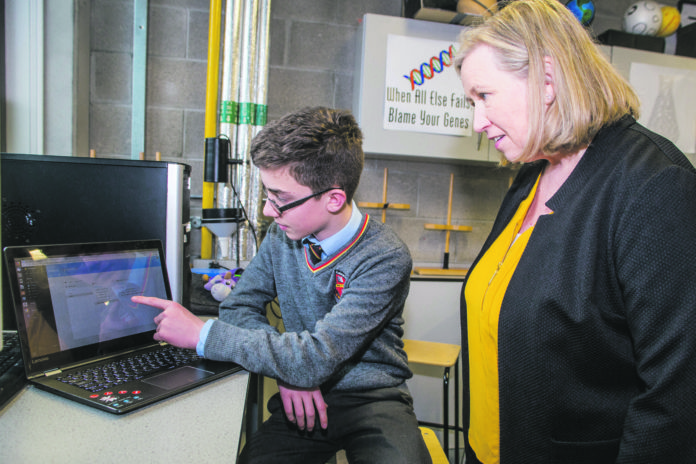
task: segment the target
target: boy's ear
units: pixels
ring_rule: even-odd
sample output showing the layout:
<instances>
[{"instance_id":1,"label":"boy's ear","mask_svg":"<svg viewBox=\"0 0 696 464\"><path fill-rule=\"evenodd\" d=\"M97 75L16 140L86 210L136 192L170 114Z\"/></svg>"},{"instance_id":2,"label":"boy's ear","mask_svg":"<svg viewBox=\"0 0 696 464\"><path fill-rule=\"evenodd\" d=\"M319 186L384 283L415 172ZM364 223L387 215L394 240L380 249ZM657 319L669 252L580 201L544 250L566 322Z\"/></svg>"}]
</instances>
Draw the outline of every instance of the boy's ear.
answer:
<instances>
[{"instance_id":1,"label":"boy's ear","mask_svg":"<svg viewBox=\"0 0 696 464\"><path fill-rule=\"evenodd\" d=\"M342 206L346 204L347 200L345 192L342 190L337 188L328 192L329 197L327 205L327 209L332 213L335 213L341 210Z\"/></svg>"}]
</instances>

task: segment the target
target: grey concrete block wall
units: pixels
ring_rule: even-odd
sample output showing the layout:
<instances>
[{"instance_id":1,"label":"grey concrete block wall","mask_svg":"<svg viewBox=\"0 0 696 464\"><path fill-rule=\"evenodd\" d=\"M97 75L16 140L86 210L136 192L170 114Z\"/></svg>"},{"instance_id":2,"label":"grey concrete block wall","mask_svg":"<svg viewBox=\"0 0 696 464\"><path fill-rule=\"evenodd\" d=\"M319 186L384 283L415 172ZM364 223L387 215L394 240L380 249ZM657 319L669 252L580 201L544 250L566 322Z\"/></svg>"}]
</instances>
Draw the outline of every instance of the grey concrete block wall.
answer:
<instances>
[{"instance_id":1,"label":"grey concrete block wall","mask_svg":"<svg viewBox=\"0 0 696 464\"><path fill-rule=\"evenodd\" d=\"M424 230L424 223L445 223L447 215L447 203L450 173L454 174L452 224L473 226L472 232L451 233L450 262L452 267L467 267L475 257L488 232L510 180L511 170L495 167L436 161L429 162L408 160L368 158L356 201L381 201L383 170L388 167L388 201L411 205L408 211L388 210L387 221L407 243L416 262L423 266L441 266L445 245L444 232ZM268 112L270 120L307 105L322 105L340 108L352 108L356 39L364 13L401 16L402 0L296 0L290 1L274 0L271 7L270 54ZM200 215L208 40L209 0L149 0L146 138L146 158L153 159L157 150L165 160L188 163L193 167L192 192L194 196L192 215ZM131 73L133 22L133 0L92 0L91 8L90 148L96 149L99 156L130 158ZM621 28L621 17L633 0L595 1L597 10L592 27L596 33ZM200 234L193 233L192 255L200 253ZM380 220L381 211L364 210ZM660 3L676 6L678 0L664 0Z\"/></svg>"},{"instance_id":2,"label":"grey concrete block wall","mask_svg":"<svg viewBox=\"0 0 696 464\"><path fill-rule=\"evenodd\" d=\"M506 168L422 161L401 161L378 159L369 159L356 195L356 201L382 202L384 169L387 168L387 201L394 203L405 203L411 207L407 210L387 209L386 221L408 245L414 260L419 266L438 267L442 265L445 248L445 231L425 230L425 223L446 224L450 176L453 175L453 192L451 224L471 226L472 232L450 232L450 267L465 267L472 262L491 228L499 205L509 184L512 171ZM363 209L380 221L381 209Z\"/></svg>"}]
</instances>

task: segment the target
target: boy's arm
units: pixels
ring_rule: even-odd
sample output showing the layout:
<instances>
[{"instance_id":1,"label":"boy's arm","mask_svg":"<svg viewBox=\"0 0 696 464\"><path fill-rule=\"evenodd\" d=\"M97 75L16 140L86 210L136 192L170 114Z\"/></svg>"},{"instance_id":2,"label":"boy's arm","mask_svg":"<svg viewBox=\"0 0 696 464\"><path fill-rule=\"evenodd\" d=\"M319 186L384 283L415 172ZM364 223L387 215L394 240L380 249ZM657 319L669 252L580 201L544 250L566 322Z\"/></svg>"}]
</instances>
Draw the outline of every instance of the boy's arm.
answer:
<instances>
[{"instance_id":1,"label":"boy's arm","mask_svg":"<svg viewBox=\"0 0 696 464\"><path fill-rule=\"evenodd\" d=\"M230 310L225 318L230 324L216 322L212 325L205 348L208 358L238 362L248 370L268 376L298 387L313 388L321 385L343 369L354 370L359 363L361 369L367 369L371 377L358 381L377 385L394 384L410 374L406 362L399 356L401 329L395 326L385 329L402 310L408 292L411 261L407 248L393 246L365 259L354 274L348 277L348 282L338 303L322 318L318 320L312 330L277 332L266 323L266 327L259 326L259 321L243 324L236 322L243 313L245 320L249 315L247 310L237 314L237 310ZM365 353L370 350L372 358L380 352L381 359L371 359L369 363L362 363ZM244 278L253 277L245 271ZM380 369L370 369L379 364Z\"/></svg>"},{"instance_id":2,"label":"boy's arm","mask_svg":"<svg viewBox=\"0 0 696 464\"><path fill-rule=\"evenodd\" d=\"M277 329L270 324L266 315L267 305L277 296L275 278L273 271L273 260L271 246L272 237L267 236L260 245L259 250L247 267L234 288L226 299L222 301L219 307L219 320L224 323L251 330L260 330L277 333Z\"/></svg>"}]
</instances>

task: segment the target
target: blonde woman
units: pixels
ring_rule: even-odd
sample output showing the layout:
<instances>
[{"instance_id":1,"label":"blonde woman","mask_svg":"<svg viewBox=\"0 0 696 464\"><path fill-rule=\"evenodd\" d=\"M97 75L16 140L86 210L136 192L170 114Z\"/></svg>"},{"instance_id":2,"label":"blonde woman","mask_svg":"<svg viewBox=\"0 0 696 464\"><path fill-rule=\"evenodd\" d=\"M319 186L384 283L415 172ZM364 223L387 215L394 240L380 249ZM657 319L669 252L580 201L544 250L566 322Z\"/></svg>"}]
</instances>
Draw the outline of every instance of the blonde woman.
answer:
<instances>
[{"instance_id":1,"label":"blonde woman","mask_svg":"<svg viewBox=\"0 0 696 464\"><path fill-rule=\"evenodd\" d=\"M464 284L461 301L462 336L465 365L464 415L466 422L467 464L518 463L696 463L696 211L696 171L674 144L638 124L639 100L629 84L612 68L575 17L557 0L517 0L509 3L480 26L463 34L455 62L467 97L474 106L474 130L484 133L509 162L520 164L519 172L503 202L492 229Z\"/></svg>"}]
</instances>

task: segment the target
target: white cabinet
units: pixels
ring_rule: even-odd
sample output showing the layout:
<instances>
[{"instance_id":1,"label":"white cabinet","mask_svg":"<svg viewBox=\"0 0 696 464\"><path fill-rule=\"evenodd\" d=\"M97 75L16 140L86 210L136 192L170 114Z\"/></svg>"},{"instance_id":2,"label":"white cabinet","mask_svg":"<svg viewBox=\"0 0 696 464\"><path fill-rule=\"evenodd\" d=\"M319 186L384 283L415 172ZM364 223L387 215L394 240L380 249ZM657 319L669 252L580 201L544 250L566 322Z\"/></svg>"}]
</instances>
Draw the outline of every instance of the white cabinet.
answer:
<instances>
[{"instance_id":1,"label":"white cabinet","mask_svg":"<svg viewBox=\"0 0 696 464\"><path fill-rule=\"evenodd\" d=\"M411 280L410 291L404 307L404 338L461 345L460 314L460 295L463 284L461 280L447 279L415 279ZM414 399L414 409L419 420L436 423L442 423L443 369L431 366L411 365L414 375L407 383ZM449 418L452 424L454 421L454 370L452 370L450 384ZM453 431L451 432L450 445L454 439ZM463 382L460 376L460 396ZM440 437L441 430L435 429Z\"/></svg>"},{"instance_id":2,"label":"white cabinet","mask_svg":"<svg viewBox=\"0 0 696 464\"><path fill-rule=\"evenodd\" d=\"M629 80L641 99L641 115L638 122L666 137L676 144L694 164L696 156L696 59L692 58L639 50L615 46L602 48L618 71Z\"/></svg>"},{"instance_id":3,"label":"white cabinet","mask_svg":"<svg viewBox=\"0 0 696 464\"><path fill-rule=\"evenodd\" d=\"M498 153L494 149L491 157L487 138L472 131L473 118L461 116L465 102L461 84L451 64L445 62L450 58L443 57L441 43L452 44L456 47L459 35L465 26L447 24L370 14L365 14L359 39L356 68L353 111L361 126L364 136L364 150L367 155L391 155L450 160L499 161ZM422 87L413 84L404 90L389 84L389 78L395 74L398 79L409 78L409 73L421 71L426 74L433 69L434 73L421 80ZM410 39L417 46L429 42L435 44L434 53L423 54L408 46ZM469 131L467 136L439 134L438 130L455 130L459 127ZM450 82L436 91L431 84L437 80L442 80L443 75ZM388 53L389 43L401 45L397 53ZM402 62L405 66L386 68L395 60ZM401 110L401 103L417 110ZM403 128L404 124L410 124L413 130Z\"/></svg>"}]
</instances>

